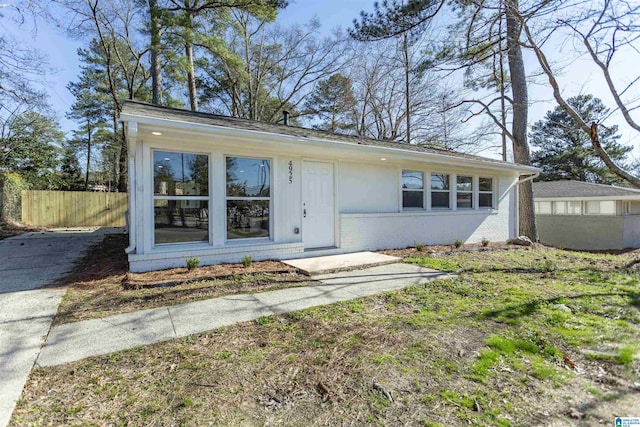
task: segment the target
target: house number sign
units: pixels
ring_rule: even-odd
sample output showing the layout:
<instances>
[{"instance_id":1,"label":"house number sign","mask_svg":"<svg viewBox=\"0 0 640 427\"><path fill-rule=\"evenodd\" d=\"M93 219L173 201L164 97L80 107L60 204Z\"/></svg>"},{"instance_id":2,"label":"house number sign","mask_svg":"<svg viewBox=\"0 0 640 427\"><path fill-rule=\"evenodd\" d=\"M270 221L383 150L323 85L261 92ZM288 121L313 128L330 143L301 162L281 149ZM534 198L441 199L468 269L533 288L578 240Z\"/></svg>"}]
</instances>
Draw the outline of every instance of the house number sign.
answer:
<instances>
[{"instance_id":1,"label":"house number sign","mask_svg":"<svg viewBox=\"0 0 640 427\"><path fill-rule=\"evenodd\" d=\"M289 184L292 184L293 182L293 162L290 160L288 163L288 168L289 176L288 180Z\"/></svg>"}]
</instances>

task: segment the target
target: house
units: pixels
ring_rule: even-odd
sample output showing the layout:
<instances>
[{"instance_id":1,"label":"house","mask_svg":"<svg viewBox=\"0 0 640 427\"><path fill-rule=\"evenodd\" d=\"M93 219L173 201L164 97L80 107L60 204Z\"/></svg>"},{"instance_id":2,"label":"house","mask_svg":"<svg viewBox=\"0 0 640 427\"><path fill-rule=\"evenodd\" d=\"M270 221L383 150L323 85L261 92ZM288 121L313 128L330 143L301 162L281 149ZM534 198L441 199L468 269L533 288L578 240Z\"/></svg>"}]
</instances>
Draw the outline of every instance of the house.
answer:
<instances>
[{"instance_id":1,"label":"house","mask_svg":"<svg viewBox=\"0 0 640 427\"><path fill-rule=\"evenodd\" d=\"M126 102L120 116L125 128L128 146L130 234L130 245L127 249L131 270L136 272L184 266L186 257L198 257L203 265L239 261L247 254L255 260L293 258L412 246L416 241L428 244L450 244L454 242L503 241L518 235L517 193L519 179L531 179L539 174L536 168L480 157L402 143L375 140L295 127L154 106L137 102Z\"/></svg>"},{"instance_id":2,"label":"house","mask_svg":"<svg viewBox=\"0 0 640 427\"><path fill-rule=\"evenodd\" d=\"M615 250L640 247L640 190L569 180L562 181L538 182L533 183L536 217L540 241L547 245L584 250Z\"/></svg>"}]
</instances>

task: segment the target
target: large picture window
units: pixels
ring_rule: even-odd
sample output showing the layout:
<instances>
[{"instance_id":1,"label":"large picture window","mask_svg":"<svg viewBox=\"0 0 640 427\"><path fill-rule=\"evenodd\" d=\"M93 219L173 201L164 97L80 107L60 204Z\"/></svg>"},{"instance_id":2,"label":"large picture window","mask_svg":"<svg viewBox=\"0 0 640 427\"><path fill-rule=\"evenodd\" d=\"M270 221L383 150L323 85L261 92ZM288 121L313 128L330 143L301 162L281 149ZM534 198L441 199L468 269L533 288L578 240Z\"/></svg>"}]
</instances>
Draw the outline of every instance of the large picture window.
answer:
<instances>
[{"instance_id":1,"label":"large picture window","mask_svg":"<svg viewBox=\"0 0 640 427\"><path fill-rule=\"evenodd\" d=\"M479 187L478 202L480 208L494 208L494 189L493 178L479 177Z\"/></svg>"},{"instance_id":2,"label":"large picture window","mask_svg":"<svg viewBox=\"0 0 640 427\"><path fill-rule=\"evenodd\" d=\"M473 178L470 176L457 176L456 179L456 205L457 209L469 209L473 208Z\"/></svg>"},{"instance_id":3,"label":"large picture window","mask_svg":"<svg viewBox=\"0 0 640 427\"><path fill-rule=\"evenodd\" d=\"M402 171L402 204L403 208L424 208L424 173L417 171Z\"/></svg>"},{"instance_id":4,"label":"large picture window","mask_svg":"<svg viewBox=\"0 0 640 427\"><path fill-rule=\"evenodd\" d=\"M450 176L447 174L431 173L431 205L432 209L450 209Z\"/></svg>"},{"instance_id":5,"label":"large picture window","mask_svg":"<svg viewBox=\"0 0 640 427\"><path fill-rule=\"evenodd\" d=\"M209 237L209 159L208 155L177 152L159 151L153 151L154 187L154 240L155 244L198 242L208 241Z\"/></svg>"},{"instance_id":6,"label":"large picture window","mask_svg":"<svg viewBox=\"0 0 640 427\"><path fill-rule=\"evenodd\" d=\"M270 204L271 200L270 177L270 161L266 159L234 157L226 157L226 199L227 239L270 238Z\"/></svg>"}]
</instances>

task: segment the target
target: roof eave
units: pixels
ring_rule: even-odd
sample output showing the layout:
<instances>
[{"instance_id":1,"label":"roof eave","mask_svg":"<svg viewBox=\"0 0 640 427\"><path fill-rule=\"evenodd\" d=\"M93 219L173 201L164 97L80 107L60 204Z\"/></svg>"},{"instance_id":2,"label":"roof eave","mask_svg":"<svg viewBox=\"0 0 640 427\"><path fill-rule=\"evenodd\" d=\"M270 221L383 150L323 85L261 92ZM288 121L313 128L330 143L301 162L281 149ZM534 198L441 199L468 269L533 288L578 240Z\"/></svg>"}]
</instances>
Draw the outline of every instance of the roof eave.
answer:
<instances>
[{"instance_id":1,"label":"roof eave","mask_svg":"<svg viewBox=\"0 0 640 427\"><path fill-rule=\"evenodd\" d=\"M418 156L426 159L437 160L442 160L463 165L472 165L497 170L507 170L518 172L522 175L537 174L542 170L538 168L514 163L499 163L477 159L470 159L441 154L413 151L394 148L344 142L306 137L302 137L254 130L234 128L208 124L199 124L181 120L160 118L134 114L120 113L120 122L136 122L140 124L151 125L166 128L180 129L184 131L207 132L213 131L231 136L247 138L253 136L259 135L264 139L280 142L284 140L291 142L319 145L338 146L344 148L355 148L379 152L385 155L392 154Z\"/></svg>"}]
</instances>

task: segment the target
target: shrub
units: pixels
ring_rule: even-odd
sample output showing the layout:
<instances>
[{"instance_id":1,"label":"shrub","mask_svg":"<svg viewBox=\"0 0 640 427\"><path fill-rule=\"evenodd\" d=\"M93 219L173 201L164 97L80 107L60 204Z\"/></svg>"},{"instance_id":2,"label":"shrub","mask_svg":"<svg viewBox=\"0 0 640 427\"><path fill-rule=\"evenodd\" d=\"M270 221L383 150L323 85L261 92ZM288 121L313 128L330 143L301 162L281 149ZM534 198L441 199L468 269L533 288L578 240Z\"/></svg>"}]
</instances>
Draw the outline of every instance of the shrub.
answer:
<instances>
[{"instance_id":1,"label":"shrub","mask_svg":"<svg viewBox=\"0 0 640 427\"><path fill-rule=\"evenodd\" d=\"M414 246L417 251L421 252L424 248L424 244L416 241L414 239Z\"/></svg>"},{"instance_id":2,"label":"shrub","mask_svg":"<svg viewBox=\"0 0 640 427\"><path fill-rule=\"evenodd\" d=\"M242 259L242 263L244 267L248 267L252 264L253 258L252 260L252 256L248 255L245 255Z\"/></svg>"},{"instance_id":3,"label":"shrub","mask_svg":"<svg viewBox=\"0 0 640 427\"><path fill-rule=\"evenodd\" d=\"M487 247L489 245L490 241L488 239L484 238L483 238L481 242L481 243L483 247Z\"/></svg>"},{"instance_id":4,"label":"shrub","mask_svg":"<svg viewBox=\"0 0 640 427\"><path fill-rule=\"evenodd\" d=\"M188 270L189 271L193 270L199 266L200 262L200 258L194 257L186 257L186 266Z\"/></svg>"},{"instance_id":5,"label":"shrub","mask_svg":"<svg viewBox=\"0 0 640 427\"><path fill-rule=\"evenodd\" d=\"M456 240L454 243L455 248L460 248L462 246L462 242L460 240Z\"/></svg>"}]
</instances>

